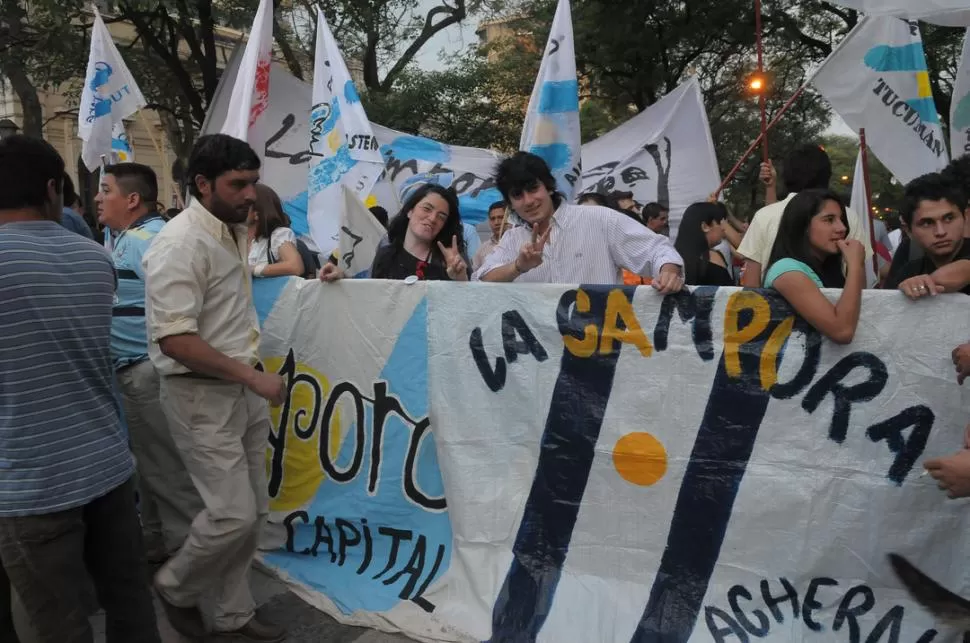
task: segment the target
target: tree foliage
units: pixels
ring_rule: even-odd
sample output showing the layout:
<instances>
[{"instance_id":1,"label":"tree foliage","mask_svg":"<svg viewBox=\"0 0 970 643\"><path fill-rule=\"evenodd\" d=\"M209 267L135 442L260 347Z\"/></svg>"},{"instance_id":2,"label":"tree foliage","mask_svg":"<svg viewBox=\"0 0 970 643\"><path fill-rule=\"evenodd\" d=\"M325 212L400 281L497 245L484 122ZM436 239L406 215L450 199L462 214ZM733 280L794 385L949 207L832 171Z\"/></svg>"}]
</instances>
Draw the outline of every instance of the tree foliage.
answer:
<instances>
[{"instance_id":1,"label":"tree foliage","mask_svg":"<svg viewBox=\"0 0 970 643\"><path fill-rule=\"evenodd\" d=\"M848 200L855 178L855 169L859 148L859 141L851 137L835 135L823 137L822 142L832 162L833 184ZM903 195L904 187L894 179L891 173L875 156L870 150L868 155L869 174L872 204L876 209L880 218L887 218L899 208Z\"/></svg>"},{"instance_id":2,"label":"tree foliage","mask_svg":"<svg viewBox=\"0 0 970 643\"><path fill-rule=\"evenodd\" d=\"M259 0L108 0L103 12L106 22L128 22L135 28L131 42L117 44L150 105L162 118L169 140L179 157L186 157L216 92L223 64L219 53L237 43L219 27L248 31ZM40 104L35 95L38 87L58 86L77 95L83 79L92 20L82 0L3 0L0 12L0 72L9 79L25 110L25 122L36 135L40 135ZM365 85L373 93L386 93L432 36L466 18L469 11L501 6L498 0L442 0L438 4L408 0L327 0L320 2L348 56L363 60ZM308 81L312 73L316 3L306 0L274 1L274 40L277 51L293 74Z\"/></svg>"},{"instance_id":3,"label":"tree foliage","mask_svg":"<svg viewBox=\"0 0 970 643\"><path fill-rule=\"evenodd\" d=\"M293 74L311 80L317 6L322 8L348 60L362 65L364 84L361 88L371 120L406 131L431 136L448 142L507 151L517 148L521 125L555 7L555 0L376 0L275 0L274 34L277 51ZM700 80L722 172L727 172L760 131L757 99L744 90L754 64L754 18L750 0L590 0L572 3L584 142L603 134L656 101L693 74ZM222 64L219 52L232 45L218 25L247 31L259 0L106 0L106 20L131 22L135 36L120 48L151 105L161 117L176 153L184 158L193 143L218 85ZM41 125L37 88L73 86L78 93L84 73L91 19L82 0L6 0L0 3L0 69L25 107L25 129L39 135ZM764 23L769 115L773 115L860 19L856 13L821 0L764 0ZM512 37L483 49L474 47L456 56L445 70L418 70L415 57L434 35L468 20L504 13L517 16L509 25ZM772 159L780 160L795 144L818 139L829 125L828 107L810 90L768 136ZM932 87L942 116L947 119L962 31L922 25ZM727 195L739 208L750 209L759 205L758 155L743 165Z\"/></svg>"}]
</instances>

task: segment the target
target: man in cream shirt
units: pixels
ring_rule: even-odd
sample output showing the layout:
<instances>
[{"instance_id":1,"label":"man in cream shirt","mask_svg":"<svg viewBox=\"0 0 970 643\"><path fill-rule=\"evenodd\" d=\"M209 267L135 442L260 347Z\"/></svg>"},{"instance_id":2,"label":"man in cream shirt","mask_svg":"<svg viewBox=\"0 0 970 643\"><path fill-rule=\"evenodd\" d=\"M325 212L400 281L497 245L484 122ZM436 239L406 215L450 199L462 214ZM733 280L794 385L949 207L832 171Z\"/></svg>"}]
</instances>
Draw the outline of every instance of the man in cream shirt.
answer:
<instances>
[{"instance_id":1,"label":"man in cream shirt","mask_svg":"<svg viewBox=\"0 0 970 643\"><path fill-rule=\"evenodd\" d=\"M789 193L786 199L766 206L757 212L751 222L737 251L745 260L741 286L757 288L762 286L763 272L769 260L783 213L789 201L802 190L828 188L831 178L831 163L825 151L817 145L805 145L794 149L784 163L782 178ZM857 213L847 209L849 224L848 238L860 241L866 249L866 257L871 259L872 251L867 228ZM837 284L825 283L831 288Z\"/></svg>"},{"instance_id":2,"label":"man in cream shirt","mask_svg":"<svg viewBox=\"0 0 970 643\"><path fill-rule=\"evenodd\" d=\"M247 215L255 200L260 160L247 143L220 134L199 138L191 155L186 173L193 199L189 207L160 231L143 259L146 278L146 310L150 358L162 377L160 398L176 445L204 503L180 551L156 573L155 585L173 628L188 637L200 637L205 634L198 606L202 595L213 596L212 624L216 634L233 634L233 640L273 642L284 640L283 629L257 621L248 576L268 507L265 473L265 448L270 428L267 401L280 405L287 391L280 376L255 370L259 333L247 260Z\"/></svg>"}]
</instances>

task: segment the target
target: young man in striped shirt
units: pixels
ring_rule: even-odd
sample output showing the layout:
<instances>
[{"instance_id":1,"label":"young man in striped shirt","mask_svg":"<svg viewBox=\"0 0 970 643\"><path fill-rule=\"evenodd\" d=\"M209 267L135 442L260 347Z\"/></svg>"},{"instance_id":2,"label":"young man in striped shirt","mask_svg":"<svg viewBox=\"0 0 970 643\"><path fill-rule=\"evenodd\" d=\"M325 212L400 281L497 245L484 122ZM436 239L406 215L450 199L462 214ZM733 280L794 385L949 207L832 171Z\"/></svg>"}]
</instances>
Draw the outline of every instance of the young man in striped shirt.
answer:
<instances>
[{"instance_id":1,"label":"young man in striped shirt","mask_svg":"<svg viewBox=\"0 0 970 643\"><path fill-rule=\"evenodd\" d=\"M0 356L0 559L26 610L38 640L44 643L93 641L85 598L90 576L106 614L108 643L159 643L134 497L133 463L113 393L110 336L115 280L111 259L101 246L60 226L64 162L47 142L16 135L0 142Z\"/></svg>"},{"instance_id":2,"label":"young man in striped shirt","mask_svg":"<svg viewBox=\"0 0 970 643\"><path fill-rule=\"evenodd\" d=\"M605 207L570 205L556 190L555 180L543 158L530 153L519 152L499 163L495 182L503 196L525 225L507 231L496 248L472 277L481 281L581 284L622 284L622 269L653 278L652 286L662 294L678 292L683 288L682 260L668 238L657 234L631 218Z\"/></svg>"},{"instance_id":3,"label":"young man in striped shirt","mask_svg":"<svg viewBox=\"0 0 970 643\"><path fill-rule=\"evenodd\" d=\"M183 543L192 521L203 506L172 438L160 401L160 383L158 373L149 359L145 314L145 275L141 260L166 222L155 210L158 193L157 177L150 167L135 163L120 163L105 168L96 198L98 221L113 231L112 256L118 280L111 330L111 352L122 401L132 449L136 459L141 514L146 551L151 563L161 563Z\"/></svg>"}]
</instances>

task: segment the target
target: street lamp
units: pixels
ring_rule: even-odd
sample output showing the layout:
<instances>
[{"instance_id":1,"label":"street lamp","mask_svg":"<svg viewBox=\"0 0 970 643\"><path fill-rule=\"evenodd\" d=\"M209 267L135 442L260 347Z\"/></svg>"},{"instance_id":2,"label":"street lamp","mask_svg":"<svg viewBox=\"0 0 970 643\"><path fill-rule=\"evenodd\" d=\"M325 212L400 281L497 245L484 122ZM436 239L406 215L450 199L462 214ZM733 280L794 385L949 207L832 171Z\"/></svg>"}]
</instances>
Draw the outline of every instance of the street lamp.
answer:
<instances>
[{"instance_id":1,"label":"street lamp","mask_svg":"<svg viewBox=\"0 0 970 643\"><path fill-rule=\"evenodd\" d=\"M16 134L20 129L11 119L4 119L0 120L0 141Z\"/></svg>"}]
</instances>

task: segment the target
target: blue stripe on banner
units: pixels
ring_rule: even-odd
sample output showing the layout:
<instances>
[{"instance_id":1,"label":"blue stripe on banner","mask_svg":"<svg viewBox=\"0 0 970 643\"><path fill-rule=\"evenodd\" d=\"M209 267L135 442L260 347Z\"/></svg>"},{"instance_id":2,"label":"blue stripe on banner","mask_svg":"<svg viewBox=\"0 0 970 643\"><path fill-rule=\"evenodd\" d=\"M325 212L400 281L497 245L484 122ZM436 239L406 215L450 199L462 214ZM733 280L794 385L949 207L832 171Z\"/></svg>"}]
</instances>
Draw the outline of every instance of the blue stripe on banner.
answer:
<instances>
[{"instance_id":1,"label":"blue stripe on banner","mask_svg":"<svg viewBox=\"0 0 970 643\"><path fill-rule=\"evenodd\" d=\"M564 81L545 81L541 87L537 110L539 114L574 112L578 112L579 108L578 97L578 82L574 80L566 80Z\"/></svg>"},{"instance_id":2,"label":"blue stripe on banner","mask_svg":"<svg viewBox=\"0 0 970 643\"><path fill-rule=\"evenodd\" d=\"M308 191L305 191L291 199L283 202L283 208L291 222L290 227L296 235L301 236L309 235L308 216Z\"/></svg>"},{"instance_id":3,"label":"blue stripe on banner","mask_svg":"<svg viewBox=\"0 0 970 643\"><path fill-rule=\"evenodd\" d=\"M663 554L645 610L630 643L686 643L692 634L719 555L735 501L771 397L771 385L764 387L761 380L761 359L770 338L791 313L785 303L774 297L766 298L749 290L733 294L725 310L725 350L718 364L707 405L681 485ZM729 350L737 356L740 372L731 373L726 365ZM799 331L815 333L799 322ZM781 339L787 341L787 333Z\"/></svg>"},{"instance_id":4,"label":"blue stripe on banner","mask_svg":"<svg viewBox=\"0 0 970 643\"><path fill-rule=\"evenodd\" d=\"M613 349L604 355L597 351L591 357L579 357L564 351L541 442L537 468L513 548L514 558L493 609L491 641L495 643L523 643L535 641L550 611L588 479L620 352L620 345L614 341ZM568 312L577 300L577 290L567 291L560 300L557 316L562 334L583 337L585 324L595 323L601 329L609 292L620 289L631 303L635 291L633 287L618 289L607 286L584 286L580 288L589 296L591 314L585 316Z\"/></svg>"},{"instance_id":5,"label":"blue stripe on banner","mask_svg":"<svg viewBox=\"0 0 970 643\"><path fill-rule=\"evenodd\" d=\"M268 278L253 279L253 299L257 314L259 324L262 326L285 288L294 279L298 279L298 277L272 277Z\"/></svg>"},{"instance_id":6,"label":"blue stripe on banner","mask_svg":"<svg viewBox=\"0 0 970 643\"><path fill-rule=\"evenodd\" d=\"M542 145L532 145L529 151L539 156L545 160L552 173L559 172L570 169L571 152L568 144L564 143L553 143ZM565 186L557 186L561 191L568 188Z\"/></svg>"},{"instance_id":7,"label":"blue stripe on banner","mask_svg":"<svg viewBox=\"0 0 970 643\"><path fill-rule=\"evenodd\" d=\"M906 104L913 108L917 112L924 123L932 123L934 124L939 122L939 117L934 100L931 96L930 98L917 98L906 101Z\"/></svg>"},{"instance_id":8,"label":"blue stripe on banner","mask_svg":"<svg viewBox=\"0 0 970 643\"><path fill-rule=\"evenodd\" d=\"M921 41L900 46L880 45L872 48L864 55L864 63L873 70L881 72L910 72L927 71L927 66L924 49Z\"/></svg>"}]
</instances>

